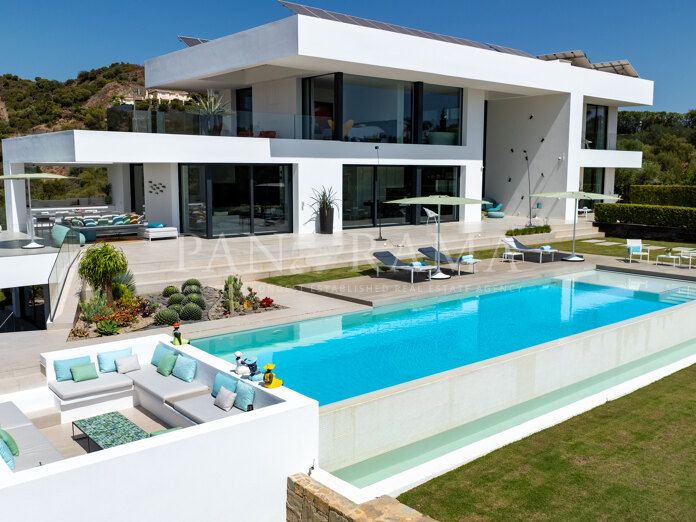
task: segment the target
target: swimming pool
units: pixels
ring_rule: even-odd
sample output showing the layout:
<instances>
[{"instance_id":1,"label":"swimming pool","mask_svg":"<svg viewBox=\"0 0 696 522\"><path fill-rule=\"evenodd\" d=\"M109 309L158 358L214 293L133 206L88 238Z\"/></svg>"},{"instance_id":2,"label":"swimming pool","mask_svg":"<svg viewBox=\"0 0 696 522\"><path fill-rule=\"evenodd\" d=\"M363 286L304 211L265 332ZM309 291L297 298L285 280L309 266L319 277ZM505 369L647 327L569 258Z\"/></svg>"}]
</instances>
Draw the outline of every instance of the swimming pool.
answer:
<instances>
[{"instance_id":1,"label":"swimming pool","mask_svg":"<svg viewBox=\"0 0 696 522\"><path fill-rule=\"evenodd\" d=\"M235 350L240 350L247 356L257 356L260 367L269 362L276 364L276 372L288 387L325 405L420 378L667 308L696 298L696 285L681 281L604 271L587 271L574 274L485 289L480 291L375 308L369 311L340 315L194 340L193 345L209 353L233 362Z\"/></svg>"}]
</instances>

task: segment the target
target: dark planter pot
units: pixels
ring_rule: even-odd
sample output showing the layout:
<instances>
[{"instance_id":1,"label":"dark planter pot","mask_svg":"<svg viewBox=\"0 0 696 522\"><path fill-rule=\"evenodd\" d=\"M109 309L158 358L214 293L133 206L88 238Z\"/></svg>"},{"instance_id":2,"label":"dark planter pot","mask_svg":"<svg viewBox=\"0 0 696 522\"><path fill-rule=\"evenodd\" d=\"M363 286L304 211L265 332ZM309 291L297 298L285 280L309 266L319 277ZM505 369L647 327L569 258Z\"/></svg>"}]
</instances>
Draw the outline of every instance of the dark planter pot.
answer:
<instances>
[{"instance_id":1,"label":"dark planter pot","mask_svg":"<svg viewBox=\"0 0 696 522\"><path fill-rule=\"evenodd\" d=\"M319 208L319 214L320 234L333 234L333 228L334 208Z\"/></svg>"},{"instance_id":2,"label":"dark planter pot","mask_svg":"<svg viewBox=\"0 0 696 522\"><path fill-rule=\"evenodd\" d=\"M692 243L696 242L696 229L684 227L670 227L636 224L614 223L593 223L596 227L610 237L652 240L670 241L677 242L688 242Z\"/></svg>"},{"instance_id":3,"label":"dark planter pot","mask_svg":"<svg viewBox=\"0 0 696 522\"><path fill-rule=\"evenodd\" d=\"M222 115L201 115L201 124L202 130L205 135L216 136L220 136L222 131L223 123L223 119Z\"/></svg>"}]
</instances>

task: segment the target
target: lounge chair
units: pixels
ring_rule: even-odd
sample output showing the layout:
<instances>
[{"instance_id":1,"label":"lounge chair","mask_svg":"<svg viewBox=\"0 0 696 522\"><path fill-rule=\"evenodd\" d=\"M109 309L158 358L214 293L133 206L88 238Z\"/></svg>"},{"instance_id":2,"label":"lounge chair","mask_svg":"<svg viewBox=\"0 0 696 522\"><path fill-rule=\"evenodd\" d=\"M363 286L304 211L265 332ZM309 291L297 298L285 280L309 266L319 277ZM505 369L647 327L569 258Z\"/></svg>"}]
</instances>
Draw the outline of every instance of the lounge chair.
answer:
<instances>
[{"instance_id":1,"label":"lounge chair","mask_svg":"<svg viewBox=\"0 0 696 522\"><path fill-rule=\"evenodd\" d=\"M392 271L399 270L406 270L410 272L411 284L414 282L414 273L419 272L428 272L428 279L430 279L433 271L436 267L429 265L414 265L405 263L388 251L380 251L372 253L382 264L384 266L392 269ZM376 269L377 277L379 277L380 271L380 265L377 265Z\"/></svg>"},{"instance_id":2,"label":"lounge chair","mask_svg":"<svg viewBox=\"0 0 696 522\"><path fill-rule=\"evenodd\" d=\"M637 256L640 261L643 256L647 256L647 261L649 262L650 254L648 250L643 250L643 245L641 239L627 239L626 246L626 254L624 259L628 258L630 264L633 256Z\"/></svg>"},{"instance_id":3,"label":"lounge chair","mask_svg":"<svg viewBox=\"0 0 696 522\"><path fill-rule=\"evenodd\" d=\"M428 224L430 219L434 219L436 223L439 216L438 213L435 212L428 208L424 207L423 208L423 209L427 216L426 225Z\"/></svg>"},{"instance_id":4,"label":"lounge chair","mask_svg":"<svg viewBox=\"0 0 696 522\"><path fill-rule=\"evenodd\" d=\"M535 248L529 247L523 244L514 237L505 237L500 239L506 245L506 252L522 252L524 261L524 253L539 253L539 263L542 263L544 254L551 254L551 261L554 261L554 254L559 252L558 250L551 247L545 248Z\"/></svg>"},{"instance_id":5,"label":"lounge chair","mask_svg":"<svg viewBox=\"0 0 696 522\"><path fill-rule=\"evenodd\" d=\"M440 264L457 264L457 274L461 276L461 265L472 265L472 273L475 273L475 269L476 263L480 262L481 260L473 258L473 256L460 256L456 258L452 257L440 252ZM432 247L427 247L423 248L419 248L419 252L428 258L436 262L438 253L436 249Z\"/></svg>"}]
</instances>

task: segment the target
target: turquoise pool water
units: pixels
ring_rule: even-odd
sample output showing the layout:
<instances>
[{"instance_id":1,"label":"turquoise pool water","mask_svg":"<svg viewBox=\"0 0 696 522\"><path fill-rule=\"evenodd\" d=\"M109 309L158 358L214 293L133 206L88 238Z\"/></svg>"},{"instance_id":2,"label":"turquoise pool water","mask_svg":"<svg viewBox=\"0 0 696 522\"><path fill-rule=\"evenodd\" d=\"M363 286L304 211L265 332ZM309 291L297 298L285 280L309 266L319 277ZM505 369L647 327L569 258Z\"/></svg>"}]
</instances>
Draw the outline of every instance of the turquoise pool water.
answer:
<instances>
[{"instance_id":1,"label":"turquoise pool water","mask_svg":"<svg viewBox=\"0 0 696 522\"><path fill-rule=\"evenodd\" d=\"M260 367L269 362L276 364L276 372L289 388L317 400L321 406L586 331L670 307L696 298L696 285L680 281L600 271L588 271L571 275L491 288L474 293L460 294L376 308L368 311L327 317L272 327L197 339L191 343L204 351L233 362L235 350L241 350L245 356L257 356Z\"/></svg>"}]
</instances>

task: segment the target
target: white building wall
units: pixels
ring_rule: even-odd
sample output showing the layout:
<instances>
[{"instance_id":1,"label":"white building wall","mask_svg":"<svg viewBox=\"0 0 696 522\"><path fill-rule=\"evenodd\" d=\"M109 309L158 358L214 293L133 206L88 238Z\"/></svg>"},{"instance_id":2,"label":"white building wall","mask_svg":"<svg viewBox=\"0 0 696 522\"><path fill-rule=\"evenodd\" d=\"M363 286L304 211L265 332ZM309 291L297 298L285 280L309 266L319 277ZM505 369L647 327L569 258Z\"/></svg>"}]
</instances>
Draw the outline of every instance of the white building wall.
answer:
<instances>
[{"instance_id":1,"label":"white building wall","mask_svg":"<svg viewBox=\"0 0 696 522\"><path fill-rule=\"evenodd\" d=\"M7 229L15 232L26 231L27 221L27 201L25 181L14 181L4 180L6 216ZM3 161L4 175L18 174L24 172L24 163L11 163L6 159Z\"/></svg>"},{"instance_id":2,"label":"white building wall","mask_svg":"<svg viewBox=\"0 0 696 522\"><path fill-rule=\"evenodd\" d=\"M324 186L327 190L331 188L335 192L338 203L338 209L335 209L333 227L334 231L340 231L342 227L343 195L342 190L343 162L332 159L316 159L304 158L298 162L293 180L295 197L294 202L295 207L294 232L301 233L312 233L318 231L318 219L312 203L312 199L315 190L320 190Z\"/></svg>"},{"instance_id":3,"label":"white building wall","mask_svg":"<svg viewBox=\"0 0 696 522\"><path fill-rule=\"evenodd\" d=\"M570 98L567 94L491 100L488 104L486 172L485 177L485 196L493 198L503 204L502 210L508 215L527 216L529 212L528 202L529 186L527 167L524 150L528 152L531 181L531 193L562 191L568 190L567 177L572 177L568 170ZM545 198L532 198L532 218L568 218L564 201L552 200ZM575 182L579 183L579 167L575 175ZM542 208L535 208L538 202ZM579 143L579 135L574 143Z\"/></svg>"},{"instance_id":4,"label":"white building wall","mask_svg":"<svg viewBox=\"0 0 696 522\"><path fill-rule=\"evenodd\" d=\"M296 129L301 130L301 126L296 123L296 114L302 114L298 109L298 103L299 95L297 78L292 77L274 81L256 83L252 86L254 135L258 136L260 131L276 131L276 137L291 139L296 137Z\"/></svg>"},{"instance_id":5,"label":"white building wall","mask_svg":"<svg viewBox=\"0 0 696 522\"><path fill-rule=\"evenodd\" d=\"M174 163L144 163L144 171L145 213L149 222L163 222L169 226L180 227L179 213L179 201L178 164ZM156 183L164 186L158 194L153 187Z\"/></svg>"},{"instance_id":6,"label":"white building wall","mask_svg":"<svg viewBox=\"0 0 696 522\"><path fill-rule=\"evenodd\" d=\"M111 185L112 189L111 194L112 200L112 204L117 210L130 211L130 168L129 164L115 164L107 166L107 173L108 181Z\"/></svg>"}]
</instances>

